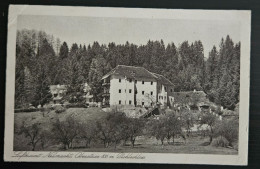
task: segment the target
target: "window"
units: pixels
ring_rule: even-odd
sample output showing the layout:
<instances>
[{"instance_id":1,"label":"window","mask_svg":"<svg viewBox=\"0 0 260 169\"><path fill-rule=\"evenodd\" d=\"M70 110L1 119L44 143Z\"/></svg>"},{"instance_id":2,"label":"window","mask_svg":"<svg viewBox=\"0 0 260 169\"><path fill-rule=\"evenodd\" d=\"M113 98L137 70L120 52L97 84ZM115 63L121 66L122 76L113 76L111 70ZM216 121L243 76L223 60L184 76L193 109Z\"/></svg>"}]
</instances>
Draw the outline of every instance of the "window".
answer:
<instances>
[{"instance_id":1,"label":"window","mask_svg":"<svg viewBox=\"0 0 260 169\"><path fill-rule=\"evenodd\" d=\"M59 94L54 94L54 97L57 97L58 95Z\"/></svg>"},{"instance_id":2,"label":"window","mask_svg":"<svg viewBox=\"0 0 260 169\"><path fill-rule=\"evenodd\" d=\"M129 93L133 92L131 91L133 90L129 89Z\"/></svg>"},{"instance_id":3,"label":"window","mask_svg":"<svg viewBox=\"0 0 260 169\"><path fill-rule=\"evenodd\" d=\"M152 106L153 106L153 103L149 104Z\"/></svg>"},{"instance_id":4,"label":"window","mask_svg":"<svg viewBox=\"0 0 260 169\"><path fill-rule=\"evenodd\" d=\"M135 83L137 83L137 80L135 80Z\"/></svg>"},{"instance_id":5,"label":"window","mask_svg":"<svg viewBox=\"0 0 260 169\"><path fill-rule=\"evenodd\" d=\"M121 83L121 79L119 79L119 83Z\"/></svg>"},{"instance_id":6,"label":"window","mask_svg":"<svg viewBox=\"0 0 260 169\"><path fill-rule=\"evenodd\" d=\"M119 89L119 93L121 93L121 89Z\"/></svg>"},{"instance_id":7,"label":"window","mask_svg":"<svg viewBox=\"0 0 260 169\"><path fill-rule=\"evenodd\" d=\"M171 89L171 92L173 92L173 89Z\"/></svg>"},{"instance_id":8,"label":"window","mask_svg":"<svg viewBox=\"0 0 260 169\"><path fill-rule=\"evenodd\" d=\"M166 91L167 89L167 87L163 87L165 88Z\"/></svg>"},{"instance_id":9,"label":"window","mask_svg":"<svg viewBox=\"0 0 260 169\"><path fill-rule=\"evenodd\" d=\"M151 81L151 85L153 85L153 81Z\"/></svg>"},{"instance_id":10,"label":"window","mask_svg":"<svg viewBox=\"0 0 260 169\"><path fill-rule=\"evenodd\" d=\"M151 92L151 95L153 95L153 92Z\"/></svg>"},{"instance_id":11,"label":"window","mask_svg":"<svg viewBox=\"0 0 260 169\"><path fill-rule=\"evenodd\" d=\"M142 91L142 95L144 95L144 91Z\"/></svg>"},{"instance_id":12,"label":"window","mask_svg":"<svg viewBox=\"0 0 260 169\"><path fill-rule=\"evenodd\" d=\"M165 101L166 100L166 96L164 96Z\"/></svg>"},{"instance_id":13,"label":"window","mask_svg":"<svg viewBox=\"0 0 260 169\"><path fill-rule=\"evenodd\" d=\"M130 101L129 99L129 105L133 104L132 103L131 99Z\"/></svg>"},{"instance_id":14,"label":"window","mask_svg":"<svg viewBox=\"0 0 260 169\"><path fill-rule=\"evenodd\" d=\"M142 107L144 104L144 102L142 102Z\"/></svg>"},{"instance_id":15,"label":"window","mask_svg":"<svg viewBox=\"0 0 260 169\"><path fill-rule=\"evenodd\" d=\"M121 100L119 100L119 104L121 104Z\"/></svg>"},{"instance_id":16,"label":"window","mask_svg":"<svg viewBox=\"0 0 260 169\"><path fill-rule=\"evenodd\" d=\"M135 90L135 94L137 94L137 90Z\"/></svg>"},{"instance_id":17,"label":"window","mask_svg":"<svg viewBox=\"0 0 260 169\"><path fill-rule=\"evenodd\" d=\"M130 84L132 81L131 77L129 80Z\"/></svg>"},{"instance_id":18,"label":"window","mask_svg":"<svg viewBox=\"0 0 260 169\"><path fill-rule=\"evenodd\" d=\"M142 81L142 84L144 84L144 81Z\"/></svg>"}]
</instances>

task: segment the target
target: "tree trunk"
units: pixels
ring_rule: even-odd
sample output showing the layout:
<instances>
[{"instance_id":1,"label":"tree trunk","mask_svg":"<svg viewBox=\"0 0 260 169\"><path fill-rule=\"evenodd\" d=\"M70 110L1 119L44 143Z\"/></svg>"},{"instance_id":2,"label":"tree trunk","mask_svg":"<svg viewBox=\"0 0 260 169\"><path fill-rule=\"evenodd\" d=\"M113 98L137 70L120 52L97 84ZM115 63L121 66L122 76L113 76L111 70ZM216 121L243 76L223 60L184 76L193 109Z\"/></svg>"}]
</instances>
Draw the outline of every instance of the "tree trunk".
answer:
<instances>
[{"instance_id":1,"label":"tree trunk","mask_svg":"<svg viewBox=\"0 0 260 169\"><path fill-rule=\"evenodd\" d=\"M211 143L213 139L211 134L210 137L209 143L211 144Z\"/></svg>"},{"instance_id":2,"label":"tree trunk","mask_svg":"<svg viewBox=\"0 0 260 169\"><path fill-rule=\"evenodd\" d=\"M114 149L116 149L117 143L117 141L115 141Z\"/></svg>"},{"instance_id":3,"label":"tree trunk","mask_svg":"<svg viewBox=\"0 0 260 169\"><path fill-rule=\"evenodd\" d=\"M173 133L172 138L173 144L173 146L175 141L174 140L175 135Z\"/></svg>"},{"instance_id":4,"label":"tree trunk","mask_svg":"<svg viewBox=\"0 0 260 169\"><path fill-rule=\"evenodd\" d=\"M210 144L212 142L213 138L213 130L211 126L210 127L211 131L210 138Z\"/></svg>"},{"instance_id":5,"label":"tree trunk","mask_svg":"<svg viewBox=\"0 0 260 169\"><path fill-rule=\"evenodd\" d=\"M131 138L132 148L134 148L135 138L133 138L132 140Z\"/></svg>"},{"instance_id":6,"label":"tree trunk","mask_svg":"<svg viewBox=\"0 0 260 169\"><path fill-rule=\"evenodd\" d=\"M32 151L36 151L35 150L36 145L34 144L32 144L33 148L32 146Z\"/></svg>"},{"instance_id":7,"label":"tree trunk","mask_svg":"<svg viewBox=\"0 0 260 169\"><path fill-rule=\"evenodd\" d=\"M126 146L127 139L124 139L124 141L123 145Z\"/></svg>"}]
</instances>

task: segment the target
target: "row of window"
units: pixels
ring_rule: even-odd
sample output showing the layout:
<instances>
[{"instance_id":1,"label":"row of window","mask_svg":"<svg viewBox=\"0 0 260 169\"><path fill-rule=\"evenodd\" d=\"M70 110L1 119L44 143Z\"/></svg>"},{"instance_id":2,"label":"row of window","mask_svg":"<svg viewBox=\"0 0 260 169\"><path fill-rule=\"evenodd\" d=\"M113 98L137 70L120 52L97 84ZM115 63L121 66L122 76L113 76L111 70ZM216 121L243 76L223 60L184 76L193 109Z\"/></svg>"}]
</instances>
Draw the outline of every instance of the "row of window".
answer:
<instances>
[{"instance_id":1,"label":"row of window","mask_svg":"<svg viewBox=\"0 0 260 169\"><path fill-rule=\"evenodd\" d=\"M132 79L129 79L130 84L132 81ZM150 85L153 85L153 81L149 82L152 84ZM119 79L119 83L121 83L121 79ZM135 83L137 83L137 80L135 80ZM142 81L142 84L144 84L144 81Z\"/></svg>"},{"instance_id":2,"label":"row of window","mask_svg":"<svg viewBox=\"0 0 260 169\"><path fill-rule=\"evenodd\" d=\"M129 105L133 104L132 103L131 99L130 101L129 99ZM122 101L120 99L119 102L120 106L122 103ZM150 103L151 106L153 106L153 103ZM142 107L144 104L144 102L142 102Z\"/></svg>"},{"instance_id":3,"label":"row of window","mask_svg":"<svg viewBox=\"0 0 260 169\"><path fill-rule=\"evenodd\" d=\"M158 95L159 99L163 99L163 96L159 96ZM164 96L165 101L166 100L166 96Z\"/></svg>"},{"instance_id":4,"label":"row of window","mask_svg":"<svg viewBox=\"0 0 260 169\"><path fill-rule=\"evenodd\" d=\"M133 104L132 103L131 99L130 101L129 99L129 105ZM119 104L121 104L121 100L119 100Z\"/></svg>"},{"instance_id":5,"label":"row of window","mask_svg":"<svg viewBox=\"0 0 260 169\"><path fill-rule=\"evenodd\" d=\"M129 79L130 84L132 81L132 79ZM165 85L164 89L167 90L167 87ZM153 81L149 82L152 84L150 85L153 85ZM119 79L119 83L121 83L121 79ZM170 89L171 92L173 92L173 89ZM137 80L135 80L135 83L137 83ZM144 84L144 81L142 81L142 84Z\"/></svg>"},{"instance_id":6,"label":"row of window","mask_svg":"<svg viewBox=\"0 0 260 169\"><path fill-rule=\"evenodd\" d=\"M132 89L129 89L129 93L132 93ZM122 91L123 90L119 89L119 93L122 93ZM150 95L153 95L153 92L151 90ZM144 95L144 93L146 92L142 91L142 95ZM135 94L137 94L137 91L135 91Z\"/></svg>"}]
</instances>

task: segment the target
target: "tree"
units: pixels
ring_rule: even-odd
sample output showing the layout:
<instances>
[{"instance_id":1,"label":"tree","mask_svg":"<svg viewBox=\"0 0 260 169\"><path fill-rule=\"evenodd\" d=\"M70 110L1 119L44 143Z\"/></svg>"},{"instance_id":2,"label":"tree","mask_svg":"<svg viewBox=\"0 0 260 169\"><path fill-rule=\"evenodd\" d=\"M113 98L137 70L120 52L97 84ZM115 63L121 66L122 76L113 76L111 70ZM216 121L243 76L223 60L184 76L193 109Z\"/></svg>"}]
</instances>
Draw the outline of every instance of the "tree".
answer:
<instances>
[{"instance_id":1,"label":"tree","mask_svg":"<svg viewBox=\"0 0 260 169\"><path fill-rule=\"evenodd\" d=\"M161 141L161 145L165 144L164 143L165 138L169 135L166 134L168 134L166 130L166 125L165 125L163 120L161 120L151 119L147 124L149 127L149 132L148 130L149 135L155 137L156 139Z\"/></svg>"},{"instance_id":2,"label":"tree","mask_svg":"<svg viewBox=\"0 0 260 169\"><path fill-rule=\"evenodd\" d=\"M90 121L83 123L81 126L80 137L84 139L86 142L86 146L87 148L90 147L91 141L94 141L92 140L96 139L98 131L94 123L95 122L91 122Z\"/></svg>"},{"instance_id":3,"label":"tree","mask_svg":"<svg viewBox=\"0 0 260 169\"><path fill-rule=\"evenodd\" d=\"M223 137L228 140L230 146L233 146L233 143L238 140L239 129L239 125L238 120L234 119L224 119L224 120L217 124L216 128L216 132L214 134L215 137L219 136Z\"/></svg>"},{"instance_id":4,"label":"tree","mask_svg":"<svg viewBox=\"0 0 260 169\"><path fill-rule=\"evenodd\" d=\"M159 119L155 120L156 119L150 119L152 120L148 123L149 129L149 133L150 135L155 137L158 140L160 140L162 145L164 144L164 140L167 139L169 145L171 137L173 141L174 144L174 137L178 134L184 135L182 133L181 126L181 122L178 118L178 117L171 113L172 114L168 114L159 116Z\"/></svg>"},{"instance_id":5,"label":"tree","mask_svg":"<svg viewBox=\"0 0 260 169\"><path fill-rule=\"evenodd\" d=\"M101 79L103 75L104 75L108 72L110 68L108 66L107 68L107 63L103 57L99 56L97 57L99 58L93 59L91 64L88 78L89 78L90 85L91 89L91 93L93 94L93 99L98 102L102 100L102 83Z\"/></svg>"},{"instance_id":6,"label":"tree","mask_svg":"<svg viewBox=\"0 0 260 169\"><path fill-rule=\"evenodd\" d=\"M57 141L62 143L64 147L64 149L67 149L72 148L72 144L74 139L80 134L80 131L81 127L79 122L74 118L70 116L66 118L65 121L60 121L58 118L53 124L52 132L53 132L54 137Z\"/></svg>"},{"instance_id":7,"label":"tree","mask_svg":"<svg viewBox=\"0 0 260 169\"><path fill-rule=\"evenodd\" d=\"M130 137L131 144L133 148L135 145L135 143L136 137L141 136L143 133L144 126L145 124L143 120L143 119L132 118L128 118L128 123L126 123L127 127L126 125L127 128L125 132L128 137L129 139Z\"/></svg>"},{"instance_id":8,"label":"tree","mask_svg":"<svg viewBox=\"0 0 260 169\"><path fill-rule=\"evenodd\" d=\"M124 137L124 134L125 130L124 130L126 126L125 125L126 118L125 113L118 112L116 111L112 111L102 118L97 121L96 126L98 130L98 138L103 141L104 146L105 148L109 147L111 143L114 143L115 149L117 145Z\"/></svg>"},{"instance_id":9,"label":"tree","mask_svg":"<svg viewBox=\"0 0 260 169\"><path fill-rule=\"evenodd\" d=\"M35 123L31 125L27 125L26 126L25 121L22 126L19 134L25 134L25 137L29 138L30 142L29 140L29 145L33 146L32 147L32 151L35 151L36 145L38 144L42 137L41 136L41 130L39 126L39 124Z\"/></svg>"},{"instance_id":10,"label":"tree","mask_svg":"<svg viewBox=\"0 0 260 169\"><path fill-rule=\"evenodd\" d=\"M218 119L214 114L210 113L208 113L204 114L201 118L200 123L201 125L205 124L208 125L208 126L210 130L210 135L209 133L210 141L209 139L210 144L212 142L215 131L215 128L214 128L218 121Z\"/></svg>"},{"instance_id":11,"label":"tree","mask_svg":"<svg viewBox=\"0 0 260 169\"><path fill-rule=\"evenodd\" d=\"M63 43L60 48L59 55L60 58L63 59L67 58L69 53L69 51L68 46L66 42L63 42Z\"/></svg>"},{"instance_id":12,"label":"tree","mask_svg":"<svg viewBox=\"0 0 260 169\"><path fill-rule=\"evenodd\" d=\"M180 110L184 112L180 113L182 114L181 121L182 119L182 125L185 127L188 137L191 133L191 129L194 125L195 122L194 119L193 115L191 111L186 109L185 109Z\"/></svg>"},{"instance_id":13,"label":"tree","mask_svg":"<svg viewBox=\"0 0 260 169\"><path fill-rule=\"evenodd\" d=\"M39 105L41 105L41 107L45 104L49 102L52 96L51 92L50 94L49 84L49 80L47 75L46 74L45 69L42 68L40 72L37 75L37 80L35 86L35 91L34 96L32 102L32 103L35 107Z\"/></svg>"}]
</instances>

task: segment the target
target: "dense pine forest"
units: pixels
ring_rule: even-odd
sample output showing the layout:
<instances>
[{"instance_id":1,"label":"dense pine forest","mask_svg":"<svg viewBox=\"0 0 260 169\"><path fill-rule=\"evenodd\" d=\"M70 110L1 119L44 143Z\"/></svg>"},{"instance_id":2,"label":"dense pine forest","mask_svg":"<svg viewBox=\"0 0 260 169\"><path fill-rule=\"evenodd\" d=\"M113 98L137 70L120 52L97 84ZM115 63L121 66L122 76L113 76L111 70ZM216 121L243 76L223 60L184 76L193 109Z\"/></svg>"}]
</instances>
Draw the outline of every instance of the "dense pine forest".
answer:
<instances>
[{"instance_id":1,"label":"dense pine forest","mask_svg":"<svg viewBox=\"0 0 260 169\"><path fill-rule=\"evenodd\" d=\"M178 45L173 43L164 44L163 40L157 41L148 40L146 45L138 45L127 42L124 44L116 44L112 42L108 44L99 44L99 42L95 42L91 44L79 44L75 43L70 46L66 43L43 31L29 30L17 30L16 53L16 68L15 91L15 108L25 107L29 102L35 106L39 105L44 105L51 97L49 90L49 85L60 84L64 84L68 85L68 96L75 99L70 102L77 102L81 101L83 90L83 83L87 82L91 86L95 101L101 101L102 90L101 79L102 76L118 65L142 66L148 70L163 75L175 84L175 91L180 91L203 90L208 96L211 101L221 105L225 108L234 109L239 100L240 66L240 42L234 43L229 35L220 39L219 47L212 46L212 50L208 53L204 53L203 45L200 40L193 42L185 41Z\"/></svg>"}]
</instances>

